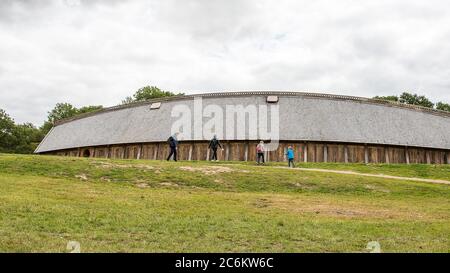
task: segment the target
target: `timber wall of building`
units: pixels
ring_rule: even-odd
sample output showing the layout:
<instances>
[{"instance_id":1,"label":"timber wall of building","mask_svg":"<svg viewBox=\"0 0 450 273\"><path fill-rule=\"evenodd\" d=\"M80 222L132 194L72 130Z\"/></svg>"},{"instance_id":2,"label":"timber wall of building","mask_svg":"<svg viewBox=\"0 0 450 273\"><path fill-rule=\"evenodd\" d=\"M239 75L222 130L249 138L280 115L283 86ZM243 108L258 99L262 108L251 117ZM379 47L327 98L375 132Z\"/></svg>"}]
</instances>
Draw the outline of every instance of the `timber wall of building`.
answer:
<instances>
[{"instance_id":1,"label":"timber wall of building","mask_svg":"<svg viewBox=\"0 0 450 273\"><path fill-rule=\"evenodd\" d=\"M295 141L289 142L281 141L279 147L276 151L266 152L266 161L286 161L284 154L289 145L293 146L295 153L295 161L300 162L330 162L353 163L424 164L450 164L450 150L442 150L438 149L380 145L373 145ZM123 159L133 159L164 160L168 156L169 150L167 142L155 143L129 144L76 148L78 149L63 150L46 153L55 155L66 156ZM224 150L218 150L218 159L222 161L256 161L256 141L221 141ZM178 160L207 160L210 156L207 142L189 142L180 142L178 150Z\"/></svg>"}]
</instances>

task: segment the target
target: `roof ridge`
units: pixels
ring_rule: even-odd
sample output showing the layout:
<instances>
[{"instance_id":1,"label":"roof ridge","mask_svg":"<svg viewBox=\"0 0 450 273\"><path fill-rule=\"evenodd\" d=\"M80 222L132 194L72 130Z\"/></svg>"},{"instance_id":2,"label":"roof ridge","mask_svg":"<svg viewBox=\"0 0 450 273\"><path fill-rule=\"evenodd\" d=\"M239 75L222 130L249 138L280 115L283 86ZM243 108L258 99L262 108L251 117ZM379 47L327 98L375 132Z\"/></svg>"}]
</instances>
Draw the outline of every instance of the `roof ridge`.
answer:
<instances>
[{"instance_id":1,"label":"roof ridge","mask_svg":"<svg viewBox=\"0 0 450 273\"><path fill-rule=\"evenodd\" d=\"M173 101L187 99L192 99L195 97L227 97L238 96L261 95L299 96L334 99L349 100L371 103L402 108L435 114L441 116L450 117L450 112L425 107L417 105L413 105L390 101L379 99L345 95L341 95L315 92L282 91L281 91L223 91L219 92L200 93L188 95L181 95L151 99L149 100L136 102L108 107L97 111L80 114L73 117L60 120L55 122L54 126L60 125L66 123L76 120L104 113L119 110L148 105L155 102Z\"/></svg>"}]
</instances>

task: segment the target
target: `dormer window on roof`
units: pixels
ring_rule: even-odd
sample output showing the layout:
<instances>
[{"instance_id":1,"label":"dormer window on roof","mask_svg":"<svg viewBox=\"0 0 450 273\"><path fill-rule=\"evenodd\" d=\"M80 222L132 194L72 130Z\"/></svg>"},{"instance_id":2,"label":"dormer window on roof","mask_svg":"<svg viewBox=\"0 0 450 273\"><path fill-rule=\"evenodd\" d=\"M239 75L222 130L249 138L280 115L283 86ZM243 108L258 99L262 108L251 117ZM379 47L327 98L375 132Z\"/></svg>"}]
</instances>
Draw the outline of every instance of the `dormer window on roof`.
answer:
<instances>
[{"instance_id":1,"label":"dormer window on roof","mask_svg":"<svg viewBox=\"0 0 450 273\"><path fill-rule=\"evenodd\" d=\"M153 102L150 106L150 110L155 110L160 108L161 104L161 102L155 102L154 104Z\"/></svg>"},{"instance_id":2,"label":"dormer window on roof","mask_svg":"<svg viewBox=\"0 0 450 273\"><path fill-rule=\"evenodd\" d=\"M270 95L272 96L267 96L267 100L266 98L267 103L277 103L279 100L278 96L276 96Z\"/></svg>"}]
</instances>

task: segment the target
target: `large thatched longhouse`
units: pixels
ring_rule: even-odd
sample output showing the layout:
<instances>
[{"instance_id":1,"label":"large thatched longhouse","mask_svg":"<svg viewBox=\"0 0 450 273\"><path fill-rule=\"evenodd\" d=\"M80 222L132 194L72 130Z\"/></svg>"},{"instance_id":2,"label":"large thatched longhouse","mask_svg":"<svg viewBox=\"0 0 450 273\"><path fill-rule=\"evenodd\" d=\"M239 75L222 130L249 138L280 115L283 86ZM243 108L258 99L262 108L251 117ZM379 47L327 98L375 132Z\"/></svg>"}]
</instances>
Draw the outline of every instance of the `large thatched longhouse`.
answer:
<instances>
[{"instance_id":1,"label":"large thatched longhouse","mask_svg":"<svg viewBox=\"0 0 450 273\"><path fill-rule=\"evenodd\" d=\"M204 124L211 125L211 118L222 118L228 122L232 121L235 129L229 129L230 122L213 128L221 139L225 150L219 152L219 160L235 160L248 161L255 160L255 147L260 138L269 143L279 137L279 145L276 150L267 152L266 158L270 161L285 161L284 153L287 146L292 145L296 153L296 161L310 162L413 163L450 164L450 113L431 109L364 98L312 93L284 92L232 92L173 97L114 107L59 122L48 134L37 149L35 153L87 157L137 159L165 159L168 152L166 139L173 133L174 124L179 124L182 112L190 112L183 121L192 121L193 127L182 132L179 149L179 160L205 160L209 157L208 142L211 134L199 132ZM260 133L262 127L266 127L270 134ZM258 121L252 120L250 116L256 112ZM223 109L222 113L211 114L215 109ZM265 108L267 112L267 119L261 119ZM256 125L258 133L252 132ZM195 113L200 113L201 119Z\"/></svg>"}]
</instances>

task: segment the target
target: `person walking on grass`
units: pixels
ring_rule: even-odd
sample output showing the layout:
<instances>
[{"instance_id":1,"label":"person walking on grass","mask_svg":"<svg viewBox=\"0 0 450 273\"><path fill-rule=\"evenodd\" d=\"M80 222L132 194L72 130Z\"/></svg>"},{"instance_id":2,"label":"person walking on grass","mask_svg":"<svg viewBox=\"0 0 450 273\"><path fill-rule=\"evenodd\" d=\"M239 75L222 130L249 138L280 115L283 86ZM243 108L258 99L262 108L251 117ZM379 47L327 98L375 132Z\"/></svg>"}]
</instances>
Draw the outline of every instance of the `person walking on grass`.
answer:
<instances>
[{"instance_id":1,"label":"person walking on grass","mask_svg":"<svg viewBox=\"0 0 450 273\"><path fill-rule=\"evenodd\" d=\"M223 150L222 146L216 136L215 134L212 139L210 141L209 145L209 149L211 149L212 153L211 161L218 161L217 158L217 150L219 146L223 152Z\"/></svg>"},{"instance_id":2,"label":"person walking on grass","mask_svg":"<svg viewBox=\"0 0 450 273\"><path fill-rule=\"evenodd\" d=\"M177 135L178 137L178 132L168 138L168 140L167 140L169 144L170 150L169 156L167 157L167 161L169 161L173 154L173 157L174 161L177 161L177 156L178 142Z\"/></svg>"},{"instance_id":3,"label":"person walking on grass","mask_svg":"<svg viewBox=\"0 0 450 273\"><path fill-rule=\"evenodd\" d=\"M294 151L292 147L293 146L289 146L286 152L286 154L288 161L288 166L294 168L295 168L294 161Z\"/></svg>"},{"instance_id":4,"label":"person walking on grass","mask_svg":"<svg viewBox=\"0 0 450 273\"><path fill-rule=\"evenodd\" d=\"M260 141L256 148L257 156L257 163L258 165L263 164L265 163L264 154L265 150L264 143L263 141Z\"/></svg>"}]
</instances>

